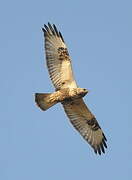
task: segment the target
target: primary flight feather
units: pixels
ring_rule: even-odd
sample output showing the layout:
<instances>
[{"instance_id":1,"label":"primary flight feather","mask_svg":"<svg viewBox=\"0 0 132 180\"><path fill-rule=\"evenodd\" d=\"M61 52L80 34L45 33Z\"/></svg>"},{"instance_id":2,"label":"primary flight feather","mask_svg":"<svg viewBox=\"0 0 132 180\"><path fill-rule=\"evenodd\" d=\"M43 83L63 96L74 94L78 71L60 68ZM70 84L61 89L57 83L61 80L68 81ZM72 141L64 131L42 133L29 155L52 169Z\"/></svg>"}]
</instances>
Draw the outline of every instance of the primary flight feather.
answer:
<instances>
[{"instance_id":1,"label":"primary flight feather","mask_svg":"<svg viewBox=\"0 0 132 180\"><path fill-rule=\"evenodd\" d=\"M86 105L83 100L83 98L88 92L86 89L80 88L77 85L73 75L71 60L63 37L61 33L59 32L54 24L52 26L49 22L48 25L44 25L42 29L44 34L45 42L46 61L48 70L50 77L51 80L55 88L55 92L53 93L36 93L35 96L35 100L38 106L44 111L51 107L57 103L61 103L71 123L82 136L91 146L94 150L95 153L101 154L101 152L105 153L105 148L107 148L106 142L107 140L104 134L95 117L90 111Z\"/></svg>"}]
</instances>

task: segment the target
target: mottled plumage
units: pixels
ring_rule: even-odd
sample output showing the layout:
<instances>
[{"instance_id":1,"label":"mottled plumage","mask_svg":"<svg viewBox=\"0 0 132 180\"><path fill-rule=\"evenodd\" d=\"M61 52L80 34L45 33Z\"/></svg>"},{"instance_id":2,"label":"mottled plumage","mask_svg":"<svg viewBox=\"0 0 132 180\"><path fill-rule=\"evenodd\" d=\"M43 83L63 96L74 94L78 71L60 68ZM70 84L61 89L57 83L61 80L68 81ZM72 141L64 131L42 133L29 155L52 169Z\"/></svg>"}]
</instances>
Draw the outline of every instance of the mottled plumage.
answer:
<instances>
[{"instance_id":1,"label":"mottled plumage","mask_svg":"<svg viewBox=\"0 0 132 180\"><path fill-rule=\"evenodd\" d=\"M49 22L47 27L45 24L43 29L45 40L45 44L46 60L49 73L52 82L55 88L55 92L53 93L36 93L35 96L35 100L37 104L41 109L45 111L46 110L57 103L61 103L66 113L72 124L76 129L82 136L91 146L94 150L95 153L101 154L101 152L105 153L105 148L107 148L106 141L107 141L105 136L95 117L90 111L86 105L83 100L83 97L89 92L85 89L81 88L78 87L74 78L72 70L71 59L68 52L67 47L64 40L62 35L57 29L55 25L52 26Z\"/></svg>"}]
</instances>

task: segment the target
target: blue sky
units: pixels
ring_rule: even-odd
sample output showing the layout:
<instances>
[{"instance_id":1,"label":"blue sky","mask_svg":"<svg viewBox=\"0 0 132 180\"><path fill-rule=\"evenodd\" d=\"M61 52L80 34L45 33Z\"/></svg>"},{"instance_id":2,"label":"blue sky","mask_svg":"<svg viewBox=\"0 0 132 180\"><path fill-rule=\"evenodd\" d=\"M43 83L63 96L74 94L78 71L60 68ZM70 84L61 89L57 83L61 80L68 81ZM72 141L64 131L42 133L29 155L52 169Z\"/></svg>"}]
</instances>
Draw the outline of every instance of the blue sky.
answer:
<instances>
[{"instance_id":1,"label":"blue sky","mask_svg":"<svg viewBox=\"0 0 132 180\"><path fill-rule=\"evenodd\" d=\"M41 0L35 1L19 1L14 0L10 1L2 1L0 7L0 20L1 24L0 31L0 65L1 99L0 138L0 180L37 180L46 179L50 180L54 179L61 180L74 179L78 180L83 179L91 179L114 180L118 179L123 180L127 180L132 178L131 159L132 145L131 140L132 136L131 134L132 118L131 111L132 98L131 94L132 90L132 12L132 1L113 0L109 1L102 0L84 1L62 1L64 0L48 1ZM108 148L105 155L97 156L86 142L82 138L71 125L60 104L57 105L45 112L37 108L34 102L34 92L52 92L54 89L49 78L44 57L43 36L41 28L48 21L55 24L62 33L67 44L73 61L74 73L79 86L90 90L90 92L85 98L86 103L95 115L105 133L108 140Z\"/></svg>"}]
</instances>

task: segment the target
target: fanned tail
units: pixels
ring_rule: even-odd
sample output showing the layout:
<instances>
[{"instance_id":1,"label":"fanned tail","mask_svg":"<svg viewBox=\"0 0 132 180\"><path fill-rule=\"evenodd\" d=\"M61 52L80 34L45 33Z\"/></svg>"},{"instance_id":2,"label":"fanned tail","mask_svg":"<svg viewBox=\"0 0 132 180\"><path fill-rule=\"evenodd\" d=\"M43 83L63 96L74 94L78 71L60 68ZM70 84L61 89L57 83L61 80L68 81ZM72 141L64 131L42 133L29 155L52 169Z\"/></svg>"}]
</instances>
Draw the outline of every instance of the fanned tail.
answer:
<instances>
[{"instance_id":1,"label":"fanned tail","mask_svg":"<svg viewBox=\"0 0 132 180\"><path fill-rule=\"evenodd\" d=\"M51 102L50 98L52 94L53 93L35 93L35 101L38 106L44 111L45 111L57 103L57 102L52 100Z\"/></svg>"}]
</instances>

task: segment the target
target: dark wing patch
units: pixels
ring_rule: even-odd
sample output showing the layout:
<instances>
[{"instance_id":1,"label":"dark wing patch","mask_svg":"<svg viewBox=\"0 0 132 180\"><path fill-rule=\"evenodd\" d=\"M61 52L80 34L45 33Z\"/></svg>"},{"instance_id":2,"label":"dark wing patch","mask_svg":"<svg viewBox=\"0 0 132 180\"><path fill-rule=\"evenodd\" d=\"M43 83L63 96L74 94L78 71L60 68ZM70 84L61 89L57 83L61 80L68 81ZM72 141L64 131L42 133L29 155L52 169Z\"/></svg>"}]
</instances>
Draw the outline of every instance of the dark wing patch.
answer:
<instances>
[{"instance_id":1,"label":"dark wing patch","mask_svg":"<svg viewBox=\"0 0 132 180\"><path fill-rule=\"evenodd\" d=\"M100 127L95 117L91 118L93 119L87 120L87 124L90 125L92 130L95 131L99 129Z\"/></svg>"},{"instance_id":2,"label":"dark wing patch","mask_svg":"<svg viewBox=\"0 0 132 180\"><path fill-rule=\"evenodd\" d=\"M69 56L69 54L67 48L60 47L58 48L59 60L61 61L65 60L63 59L70 61Z\"/></svg>"}]
</instances>

